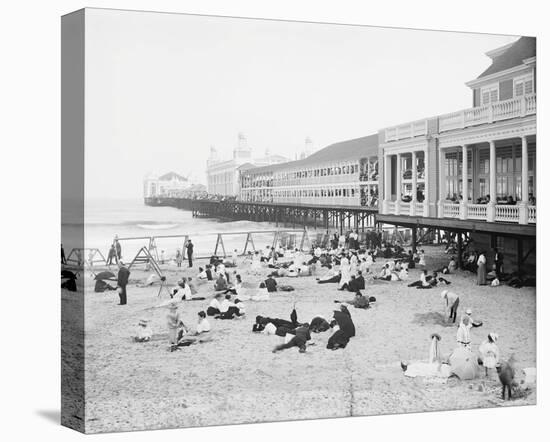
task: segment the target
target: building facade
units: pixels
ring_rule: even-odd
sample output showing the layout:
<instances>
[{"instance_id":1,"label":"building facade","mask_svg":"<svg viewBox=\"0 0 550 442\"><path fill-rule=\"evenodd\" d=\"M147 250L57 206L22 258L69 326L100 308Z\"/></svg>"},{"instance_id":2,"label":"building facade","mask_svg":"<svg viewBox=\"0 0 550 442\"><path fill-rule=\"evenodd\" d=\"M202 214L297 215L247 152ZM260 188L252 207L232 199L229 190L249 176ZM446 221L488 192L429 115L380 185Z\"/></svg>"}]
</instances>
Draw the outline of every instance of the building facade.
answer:
<instances>
[{"instance_id":1,"label":"building facade","mask_svg":"<svg viewBox=\"0 0 550 442\"><path fill-rule=\"evenodd\" d=\"M403 215L525 224L536 224L536 88L535 81L536 59L534 38L522 37L514 43L487 53L493 62L479 77L467 83L471 90L473 107L451 113L387 128L379 132L382 201L380 214Z\"/></svg>"},{"instance_id":2,"label":"building facade","mask_svg":"<svg viewBox=\"0 0 550 442\"><path fill-rule=\"evenodd\" d=\"M376 208L378 203L378 138L377 134L365 137L333 144L303 159L264 167L254 168L247 167L240 170L240 201L263 202L303 205L362 207Z\"/></svg>"},{"instance_id":3,"label":"building facade","mask_svg":"<svg viewBox=\"0 0 550 442\"><path fill-rule=\"evenodd\" d=\"M246 138L242 133L239 133L237 146L233 151L233 155L231 159L221 161L215 148L211 147L210 156L207 162L207 189L209 194L228 197L234 197L238 196L240 188L239 176L239 168L245 164L248 164L257 167L283 162L288 159L278 155L270 155L268 150L264 156L259 158L253 158L252 150L248 145Z\"/></svg>"}]
</instances>

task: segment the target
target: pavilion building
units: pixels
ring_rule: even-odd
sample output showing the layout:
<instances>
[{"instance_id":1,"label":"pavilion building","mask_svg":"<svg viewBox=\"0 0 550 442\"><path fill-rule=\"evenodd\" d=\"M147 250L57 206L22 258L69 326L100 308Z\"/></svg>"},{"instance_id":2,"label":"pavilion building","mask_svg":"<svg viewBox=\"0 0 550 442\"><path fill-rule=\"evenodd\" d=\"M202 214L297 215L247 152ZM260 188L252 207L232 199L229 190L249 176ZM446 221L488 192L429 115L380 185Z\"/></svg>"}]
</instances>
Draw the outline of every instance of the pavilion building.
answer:
<instances>
[{"instance_id":1,"label":"pavilion building","mask_svg":"<svg viewBox=\"0 0 550 442\"><path fill-rule=\"evenodd\" d=\"M376 208L378 201L378 134L332 144L300 160L260 167L250 167L246 164L240 171L240 200L251 202L263 202L298 205L357 207L365 207Z\"/></svg>"},{"instance_id":2,"label":"pavilion building","mask_svg":"<svg viewBox=\"0 0 550 442\"><path fill-rule=\"evenodd\" d=\"M487 53L493 62L481 75L465 84L471 88L473 107L384 129L379 132L380 190L382 200L378 220L402 225L413 224L475 232L474 237L478 246L487 250L497 247L518 255L518 264L526 259L522 249L528 249L527 256L534 250L536 223L536 38L522 37L515 42Z\"/></svg>"}]
</instances>

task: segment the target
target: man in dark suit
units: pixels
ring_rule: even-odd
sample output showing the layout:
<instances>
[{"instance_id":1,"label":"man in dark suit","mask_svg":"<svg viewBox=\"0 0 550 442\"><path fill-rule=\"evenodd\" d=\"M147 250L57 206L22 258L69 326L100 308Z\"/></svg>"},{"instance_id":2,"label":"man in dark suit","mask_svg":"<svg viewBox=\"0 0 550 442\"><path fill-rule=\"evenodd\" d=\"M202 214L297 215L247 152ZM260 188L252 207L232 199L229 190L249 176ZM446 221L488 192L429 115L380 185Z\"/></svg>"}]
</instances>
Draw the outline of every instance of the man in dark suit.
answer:
<instances>
[{"instance_id":1,"label":"man in dark suit","mask_svg":"<svg viewBox=\"0 0 550 442\"><path fill-rule=\"evenodd\" d=\"M192 264L193 252L194 246L191 240L189 239L187 243L187 255L190 269L193 265Z\"/></svg>"},{"instance_id":2,"label":"man in dark suit","mask_svg":"<svg viewBox=\"0 0 550 442\"><path fill-rule=\"evenodd\" d=\"M118 286L120 302L119 305L127 305L127 296L126 287L128 283L130 272L127 267L119 261L119 268L117 280L117 286Z\"/></svg>"},{"instance_id":3,"label":"man in dark suit","mask_svg":"<svg viewBox=\"0 0 550 442\"><path fill-rule=\"evenodd\" d=\"M502 274L503 266L503 256L496 247L494 250L494 257L495 271L498 278L500 278Z\"/></svg>"}]
</instances>

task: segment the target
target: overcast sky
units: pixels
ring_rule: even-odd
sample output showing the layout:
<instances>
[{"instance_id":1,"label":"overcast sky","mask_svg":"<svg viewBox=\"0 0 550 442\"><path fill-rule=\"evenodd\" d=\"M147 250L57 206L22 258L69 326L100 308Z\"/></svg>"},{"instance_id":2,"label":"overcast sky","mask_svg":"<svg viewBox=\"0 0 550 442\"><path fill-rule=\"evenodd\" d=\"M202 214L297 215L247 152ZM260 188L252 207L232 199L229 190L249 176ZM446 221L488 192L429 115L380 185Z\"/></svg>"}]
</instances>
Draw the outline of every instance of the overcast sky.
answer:
<instances>
[{"instance_id":1,"label":"overcast sky","mask_svg":"<svg viewBox=\"0 0 550 442\"><path fill-rule=\"evenodd\" d=\"M237 133L243 131L258 157L266 150L292 158L303 148L305 137L311 137L315 150L335 142L368 135L388 126L469 107L472 103L471 93L464 83L478 76L491 62L484 52L514 41L518 37L273 21L88 9L86 21L86 193L88 198L113 198L142 197L142 179L147 173L173 171L186 175L192 172L201 182L205 182L205 171L210 145L215 146L222 157L230 157L237 142Z\"/></svg>"}]
</instances>

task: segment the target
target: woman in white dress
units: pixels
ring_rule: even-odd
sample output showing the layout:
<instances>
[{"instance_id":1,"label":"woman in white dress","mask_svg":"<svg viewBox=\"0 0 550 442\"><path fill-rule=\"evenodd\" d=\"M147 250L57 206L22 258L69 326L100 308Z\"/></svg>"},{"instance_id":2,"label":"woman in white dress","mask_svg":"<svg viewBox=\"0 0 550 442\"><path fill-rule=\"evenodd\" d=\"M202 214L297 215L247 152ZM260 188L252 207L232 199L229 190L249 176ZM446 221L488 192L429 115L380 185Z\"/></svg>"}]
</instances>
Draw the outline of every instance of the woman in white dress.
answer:
<instances>
[{"instance_id":1,"label":"woman in white dress","mask_svg":"<svg viewBox=\"0 0 550 442\"><path fill-rule=\"evenodd\" d=\"M498 335L495 333L489 333L487 340L483 341L479 348L479 352L485 368L485 373L487 377L488 375L489 369L495 369L496 371L496 366L499 361L500 355L499 349L495 342L498 340Z\"/></svg>"},{"instance_id":2,"label":"woman in white dress","mask_svg":"<svg viewBox=\"0 0 550 442\"><path fill-rule=\"evenodd\" d=\"M340 265L341 277L339 285L339 289L343 289L344 284L349 284L350 280L351 280L350 267L348 259L344 256L341 260Z\"/></svg>"},{"instance_id":3,"label":"woman in white dress","mask_svg":"<svg viewBox=\"0 0 550 442\"><path fill-rule=\"evenodd\" d=\"M422 249L418 255L419 259L418 265L421 266L423 267L421 268L425 268L426 264L425 259L425 253Z\"/></svg>"}]
</instances>

